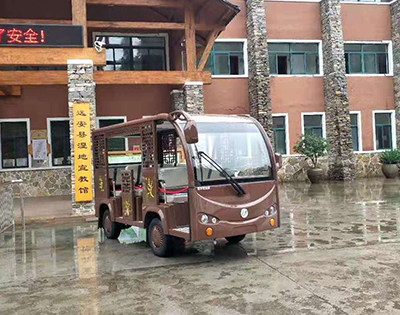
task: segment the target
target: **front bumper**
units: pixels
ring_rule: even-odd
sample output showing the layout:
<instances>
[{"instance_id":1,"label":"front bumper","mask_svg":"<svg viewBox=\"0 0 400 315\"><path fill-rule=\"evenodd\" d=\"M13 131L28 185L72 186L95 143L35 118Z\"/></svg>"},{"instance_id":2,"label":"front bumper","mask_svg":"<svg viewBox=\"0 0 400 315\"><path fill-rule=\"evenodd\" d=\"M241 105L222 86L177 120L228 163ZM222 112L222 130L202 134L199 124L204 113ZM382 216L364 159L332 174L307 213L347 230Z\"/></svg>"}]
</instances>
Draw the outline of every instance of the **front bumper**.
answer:
<instances>
[{"instance_id":1,"label":"front bumper","mask_svg":"<svg viewBox=\"0 0 400 315\"><path fill-rule=\"evenodd\" d=\"M219 221L218 223L214 224L209 223L207 224L198 223L199 239L197 240L204 240L220 238L229 237L239 235L248 234L270 230L280 227L279 226L278 212L274 214L269 216L262 215L248 220L240 221ZM207 236L206 231L210 227L213 232L211 236Z\"/></svg>"}]
</instances>

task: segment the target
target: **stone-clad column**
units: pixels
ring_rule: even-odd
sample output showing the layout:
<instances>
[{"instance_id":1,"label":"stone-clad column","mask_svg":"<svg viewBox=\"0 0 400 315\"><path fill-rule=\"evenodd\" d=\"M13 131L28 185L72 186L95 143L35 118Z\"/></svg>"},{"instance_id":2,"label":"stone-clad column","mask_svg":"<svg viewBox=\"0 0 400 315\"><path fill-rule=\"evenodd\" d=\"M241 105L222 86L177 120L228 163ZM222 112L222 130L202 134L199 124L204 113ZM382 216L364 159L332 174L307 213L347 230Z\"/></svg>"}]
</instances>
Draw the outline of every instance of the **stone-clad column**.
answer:
<instances>
[{"instance_id":1,"label":"stone-clad column","mask_svg":"<svg viewBox=\"0 0 400 315\"><path fill-rule=\"evenodd\" d=\"M72 171L71 177L72 195L72 206L74 214L94 214L94 201L90 202L76 202L75 185L75 163L74 159L75 155L74 153L75 149L74 142L74 128L73 109L75 104L89 103L90 109L90 128L92 132L95 128L96 109L95 96L95 84L93 81L93 62L90 60L68 60L68 100L70 124L71 163ZM93 164L90 169L93 174ZM92 181L92 188L94 185Z\"/></svg>"},{"instance_id":2,"label":"stone-clad column","mask_svg":"<svg viewBox=\"0 0 400 315\"><path fill-rule=\"evenodd\" d=\"M204 108L203 87L203 83L201 82L186 82L183 88L183 100L184 110L192 114L204 114Z\"/></svg>"},{"instance_id":3,"label":"stone-clad column","mask_svg":"<svg viewBox=\"0 0 400 315\"><path fill-rule=\"evenodd\" d=\"M324 76L325 111L326 115L326 135L331 147L331 152L329 156L329 170L328 174L329 178L337 180L351 180L355 178L355 162L352 145L351 125L350 121L348 92L345 65L344 50L344 45L341 16L341 7L340 0L321 0L321 7L322 32L323 42Z\"/></svg>"},{"instance_id":4,"label":"stone-clad column","mask_svg":"<svg viewBox=\"0 0 400 315\"><path fill-rule=\"evenodd\" d=\"M181 90L172 90L170 94L171 96L171 109L172 111L179 110L185 110L184 98L183 91Z\"/></svg>"},{"instance_id":5,"label":"stone-clad column","mask_svg":"<svg viewBox=\"0 0 400 315\"><path fill-rule=\"evenodd\" d=\"M397 144L397 148L400 148L400 1L397 1L391 4L392 28L393 57L393 63L394 85L395 102L396 124Z\"/></svg>"},{"instance_id":6,"label":"stone-clad column","mask_svg":"<svg viewBox=\"0 0 400 315\"><path fill-rule=\"evenodd\" d=\"M249 90L250 110L250 115L259 121L266 131L271 141L273 140L272 106L270 96L270 80L269 59L267 41L266 15L263 0L246 0L246 10L247 8L246 22L248 45Z\"/></svg>"}]
</instances>

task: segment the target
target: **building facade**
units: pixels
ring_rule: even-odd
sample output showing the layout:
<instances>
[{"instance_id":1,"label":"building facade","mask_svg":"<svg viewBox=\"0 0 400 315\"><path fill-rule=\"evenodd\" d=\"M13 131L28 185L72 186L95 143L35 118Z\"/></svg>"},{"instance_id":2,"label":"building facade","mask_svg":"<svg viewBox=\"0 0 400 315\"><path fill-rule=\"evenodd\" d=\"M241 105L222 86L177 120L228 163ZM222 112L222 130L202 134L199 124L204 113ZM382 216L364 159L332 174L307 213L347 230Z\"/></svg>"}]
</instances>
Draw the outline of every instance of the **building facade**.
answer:
<instances>
[{"instance_id":1,"label":"building facade","mask_svg":"<svg viewBox=\"0 0 400 315\"><path fill-rule=\"evenodd\" d=\"M0 23L61 24L66 21L84 26L86 45L90 48L99 43L106 49L106 65L95 69L96 99L95 125L99 127L182 108L194 113L219 114L250 114L258 119L266 129L277 151L285 156L284 168L279 172L281 180L302 180L307 167L293 150L293 146L303 133L312 132L328 139L333 149L329 159L322 162L327 177L344 180L380 174L378 155L380 151L397 147L400 140L400 5L398 0L391 2L322 0L272 1L251 0L213 1L195 1L193 20L199 25L194 38L190 38L190 29L175 25L190 19L186 10L180 11L171 4L181 2L172 0L165 7L148 0L145 9L132 0L132 6L120 6L121 1L73 0L42 1L40 5L21 0L21 6L16 6L15 1L3 0L0 6ZM16 79L16 69L34 73L51 70L47 68L1 68L0 75L0 107L1 149L0 179L23 178L28 184L27 192L34 196L71 193L71 154L67 83L53 82L42 83ZM42 160L33 159L29 148L33 139L46 139L49 146L48 156ZM189 73L195 70L201 73L174 80L158 82L154 71ZM167 30L141 29L136 23L161 20L169 22ZM147 81L127 80L125 72L146 71L151 78ZM100 72L114 75L115 81L103 82ZM189 43L194 47L197 58L187 57ZM117 141L113 144L116 150L126 145ZM74 4L83 6L86 10L74 10ZM66 65L52 71L66 72ZM219 21L219 27L203 27ZM202 52L209 52L208 59L202 58ZM211 79L203 74L211 71ZM9 39L4 32L2 40Z\"/></svg>"}]
</instances>

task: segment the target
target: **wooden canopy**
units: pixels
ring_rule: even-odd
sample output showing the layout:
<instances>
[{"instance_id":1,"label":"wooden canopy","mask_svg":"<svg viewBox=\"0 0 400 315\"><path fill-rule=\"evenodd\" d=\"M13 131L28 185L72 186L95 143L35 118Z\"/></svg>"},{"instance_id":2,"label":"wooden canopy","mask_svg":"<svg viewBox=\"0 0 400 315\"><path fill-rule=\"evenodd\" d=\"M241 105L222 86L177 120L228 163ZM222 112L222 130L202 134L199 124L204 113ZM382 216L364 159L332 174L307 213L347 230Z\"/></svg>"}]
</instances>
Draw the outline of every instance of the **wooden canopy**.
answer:
<instances>
[{"instance_id":1,"label":"wooden canopy","mask_svg":"<svg viewBox=\"0 0 400 315\"><path fill-rule=\"evenodd\" d=\"M84 39L87 50L83 49L78 51L70 48L58 49L58 58L54 56L54 52L45 53L46 48L39 48L35 52L40 52L40 57L34 55L34 48L0 48L0 66L13 66L17 65L44 66L65 65L68 59L74 59L78 53L80 59L93 59L95 53L93 47L93 33L169 33L169 48L174 64L173 71L157 72L157 76L165 76L164 79L150 80L151 72L146 73L129 75L133 80L128 80L130 84L158 84L154 81L181 84L183 80L200 79L206 84L211 82L210 74L195 74L203 71L215 41L218 36L239 11L239 8L224 0L56 0L42 0L33 7L31 0L22 0L27 4L22 11L22 6L16 7L14 0L1 0L0 23L49 24L64 24L83 25L85 30ZM50 77L46 71L26 71L25 75L12 71L0 71L0 84L4 86L11 85L25 85L38 84L37 80L43 80L43 84L65 84L64 74L54 72ZM114 80L115 75L102 75L102 84L119 84ZM97 65L105 64L105 54L95 57ZM186 67L182 69L181 53L184 49L186 53ZM14 52L12 59L9 53L10 49ZM63 6L69 10L62 10ZM20 83L17 78L22 78ZM107 78L113 81L108 82Z\"/></svg>"}]
</instances>

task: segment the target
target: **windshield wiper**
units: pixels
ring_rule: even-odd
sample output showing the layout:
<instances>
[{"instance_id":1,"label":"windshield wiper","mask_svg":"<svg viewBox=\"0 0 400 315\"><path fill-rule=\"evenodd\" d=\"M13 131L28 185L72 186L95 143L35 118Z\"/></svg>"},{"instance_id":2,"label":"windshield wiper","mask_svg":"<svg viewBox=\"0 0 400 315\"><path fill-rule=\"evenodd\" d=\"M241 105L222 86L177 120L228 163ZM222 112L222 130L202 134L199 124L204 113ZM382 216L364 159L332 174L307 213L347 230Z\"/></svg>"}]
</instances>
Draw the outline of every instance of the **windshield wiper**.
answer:
<instances>
[{"instance_id":1,"label":"windshield wiper","mask_svg":"<svg viewBox=\"0 0 400 315\"><path fill-rule=\"evenodd\" d=\"M194 146L196 151L197 157L198 155L199 165L200 169L201 181L203 181L203 173L202 164L201 157L200 155L196 144L194 144Z\"/></svg>"},{"instance_id":2,"label":"windshield wiper","mask_svg":"<svg viewBox=\"0 0 400 315\"><path fill-rule=\"evenodd\" d=\"M245 195L246 193L242 187L236 180L232 178L232 176L227 173L219 164L204 152L202 151L201 151L197 153L199 157L202 157L211 165L224 176L236 191L237 191L238 195Z\"/></svg>"}]
</instances>

